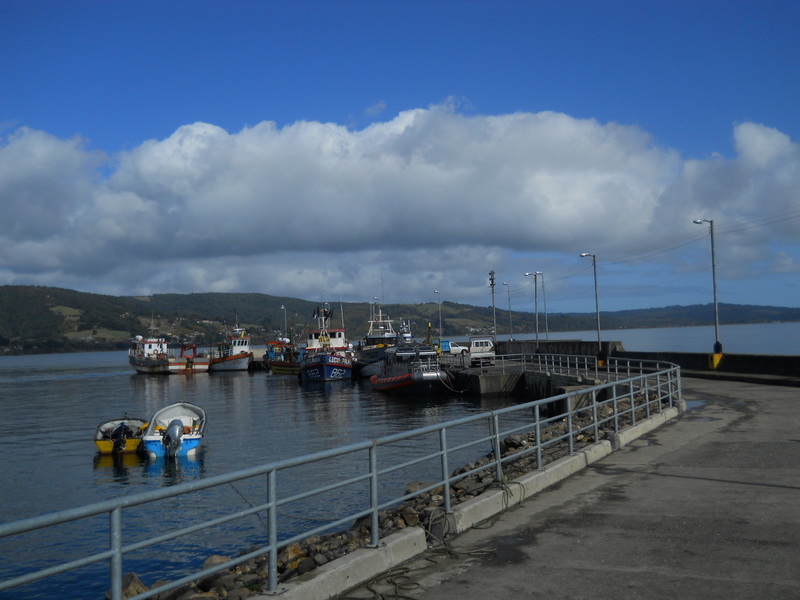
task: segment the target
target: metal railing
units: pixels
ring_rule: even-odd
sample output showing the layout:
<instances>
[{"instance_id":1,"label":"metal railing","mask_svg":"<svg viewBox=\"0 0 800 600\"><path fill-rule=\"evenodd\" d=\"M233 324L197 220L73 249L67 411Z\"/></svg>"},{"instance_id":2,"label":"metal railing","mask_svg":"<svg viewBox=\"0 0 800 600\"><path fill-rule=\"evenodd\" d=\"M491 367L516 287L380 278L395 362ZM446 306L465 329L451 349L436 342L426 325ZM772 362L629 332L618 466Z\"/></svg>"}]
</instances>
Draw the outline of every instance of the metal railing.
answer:
<instances>
[{"instance_id":1,"label":"metal railing","mask_svg":"<svg viewBox=\"0 0 800 600\"><path fill-rule=\"evenodd\" d=\"M278 554L289 545L323 533L342 531L358 520L369 525L368 546L377 546L381 536L379 513L434 490L442 496L443 510L452 513L452 485L463 479L493 471L495 480L502 483L508 463L527 457L541 470L557 448L570 455L583 446L672 406L679 406L681 393L679 368L673 364L642 361L614 361L598 366L592 357L564 357L553 355L502 357L504 366L521 365L526 369L608 375L615 380L574 392L491 411L385 437L130 496L0 525L0 541L8 539L25 544L25 534L100 516L107 521L108 546L104 550L0 580L0 592L89 565L107 562L110 567L109 584L111 600L122 599L123 561L132 553L255 516L266 521L266 537L254 547L251 543L237 557L190 574L134 596L131 600L143 600L260 557L266 557L267 578L265 592L276 592L279 583ZM216 488L246 482L257 486L264 498L246 509L201 517L196 522L180 524L155 536L139 539L123 524L130 511L142 506L153 516L168 499L184 498ZM287 510L321 510L327 511L325 518L310 518L304 527L282 518ZM499 452L508 436L527 434L532 442L522 450L506 457ZM429 482L410 493L404 485L421 475ZM318 467L314 473L331 472L329 480L303 473L312 465ZM467 469L478 456L487 456L491 459ZM552 406L563 407L553 414Z\"/></svg>"},{"instance_id":2,"label":"metal railing","mask_svg":"<svg viewBox=\"0 0 800 600\"><path fill-rule=\"evenodd\" d=\"M601 382L629 378L641 373L669 369L675 365L669 362L611 357L599 363L596 356L551 354L510 354L496 355L493 359L485 361L481 368L496 367L497 371L506 373L532 371L587 377ZM440 359L444 364L467 368L471 367L469 355L444 355Z\"/></svg>"}]
</instances>

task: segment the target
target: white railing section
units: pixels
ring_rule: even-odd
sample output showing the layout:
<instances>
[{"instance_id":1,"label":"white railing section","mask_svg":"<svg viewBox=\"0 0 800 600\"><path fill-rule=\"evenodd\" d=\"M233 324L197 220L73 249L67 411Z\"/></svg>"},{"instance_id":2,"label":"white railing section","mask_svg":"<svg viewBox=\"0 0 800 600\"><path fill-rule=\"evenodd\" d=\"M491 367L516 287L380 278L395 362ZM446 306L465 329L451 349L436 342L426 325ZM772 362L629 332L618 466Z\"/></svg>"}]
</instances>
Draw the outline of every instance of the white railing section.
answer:
<instances>
[{"instance_id":1,"label":"white railing section","mask_svg":"<svg viewBox=\"0 0 800 600\"><path fill-rule=\"evenodd\" d=\"M599 366L593 357L538 355L497 356L494 368L566 373L608 381L573 393L520 404L385 437L117 499L0 525L0 542L10 542L15 549L26 543L42 543L28 533L47 530L99 516L107 521L107 549L28 571L16 572L0 581L0 592L96 563L108 563L110 599L122 600L123 561L131 554L190 537L196 533L257 516L266 529L257 545L248 540L236 558L190 574L140 594L130 600L142 600L254 559L266 556L268 577L264 592L276 592L279 582L278 553L289 545L323 533L341 532L360 519L369 525L369 546L377 546L380 540L379 513L435 489L443 495L442 508L452 512L452 484L488 469L497 482L504 482L504 466L523 457L535 458L535 469L544 468L547 452L559 446L571 455L579 447L681 403L680 373L676 365L643 361L611 361ZM138 540L124 521L131 511L144 509L152 520L176 509L163 506L171 499L179 498L186 507L191 496L231 485L252 486L261 499L247 508L220 515L216 509L214 519L186 510L176 525L156 536ZM528 434L534 441L522 451L506 457L495 451L511 434ZM543 429L558 422L562 434L542 437ZM411 492L406 491L406 483L422 479L427 482ZM489 456L490 462L468 468L477 458Z\"/></svg>"}]
</instances>

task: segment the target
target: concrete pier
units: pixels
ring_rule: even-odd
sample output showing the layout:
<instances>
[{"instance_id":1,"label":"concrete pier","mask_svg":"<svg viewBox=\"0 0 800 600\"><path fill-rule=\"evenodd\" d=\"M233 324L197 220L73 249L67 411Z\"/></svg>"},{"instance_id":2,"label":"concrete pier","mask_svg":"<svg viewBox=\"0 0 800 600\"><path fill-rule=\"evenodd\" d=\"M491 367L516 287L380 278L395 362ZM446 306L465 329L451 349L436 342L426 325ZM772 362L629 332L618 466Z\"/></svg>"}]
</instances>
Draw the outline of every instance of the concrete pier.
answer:
<instances>
[{"instance_id":1,"label":"concrete pier","mask_svg":"<svg viewBox=\"0 0 800 600\"><path fill-rule=\"evenodd\" d=\"M371 585L348 592L347 598L370 597L368 593L397 594L397 582L402 583L403 596L423 600L483 600L487 597L569 599L584 597L619 599L800 599L800 571L797 567L797 549L800 542L800 413L796 388L736 382L684 378L683 393L689 409L683 415L590 464L558 485L512 501L499 517L450 540L446 553L435 549L393 568L391 577L376 577Z\"/></svg>"}]
</instances>

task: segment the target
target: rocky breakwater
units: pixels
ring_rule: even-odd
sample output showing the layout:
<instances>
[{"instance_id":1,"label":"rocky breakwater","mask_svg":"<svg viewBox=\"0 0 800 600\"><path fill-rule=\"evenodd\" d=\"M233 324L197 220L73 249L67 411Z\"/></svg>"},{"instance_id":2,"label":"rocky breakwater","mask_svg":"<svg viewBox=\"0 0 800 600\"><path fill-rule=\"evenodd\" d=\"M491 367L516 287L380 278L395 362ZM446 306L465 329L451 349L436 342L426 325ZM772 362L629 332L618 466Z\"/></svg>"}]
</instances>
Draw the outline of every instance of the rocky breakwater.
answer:
<instances>
[{"instance_id":1,"label":"rocky breakwater","mask_svg":"<svg viewBox=\"0 0 800 600\"><path fill-rule=\"evenodd\" d=\"M455 480L450 489L451 503L455 505L477 496L491 488L503 487L515 479L538 468L535 452L527 452L535 443L535 434L531 433L510 435L501 441L500 449L503 459L503 481L496 481L494 464L494 451L455 470L450 476ZM312 536L283 548L278 555L279 582L285 582L369 545L371 541L369 517L355 521L349 530L320 536ZM213 599L244 600L252 596L265 593L268 579L268 558L266 554L239 565L154 597L158 600L206 600ZM407 527L424 527L430 544L444 546L448 533L444 505L443 487L439 486L418 495L395 508L379 513L380 538ZM541 434L543 466L569 454L569 443L564 437L569 429L565 420L542 427ZM572 421L573 431L590 428L587 432L574 434L573 445L576 450L597 441L591 433L592 417L588 414ZM136 574L128 573L123 582L123 599L149 590ZM599 439L610 439L616 434L611 420L599 427ZM406 485L407 495L433 486L430 482L416 481ZM211 556L203 564L204 569L229 561L231 557ZM612 409L603 405L598 411L598 420L602 422L611 417ZM618 409L624 413L630 406L630 400L618 401ZM635 408L637 422L647 417L644 408ZM620 429L628 425L632 420L630 414L620 419ZM641 397L634 397L634 408L643 404ZM167 582L155 582L153 589ZM246 549L242 554L250 553L255 549Z\"/></svg>"}]
</instances>

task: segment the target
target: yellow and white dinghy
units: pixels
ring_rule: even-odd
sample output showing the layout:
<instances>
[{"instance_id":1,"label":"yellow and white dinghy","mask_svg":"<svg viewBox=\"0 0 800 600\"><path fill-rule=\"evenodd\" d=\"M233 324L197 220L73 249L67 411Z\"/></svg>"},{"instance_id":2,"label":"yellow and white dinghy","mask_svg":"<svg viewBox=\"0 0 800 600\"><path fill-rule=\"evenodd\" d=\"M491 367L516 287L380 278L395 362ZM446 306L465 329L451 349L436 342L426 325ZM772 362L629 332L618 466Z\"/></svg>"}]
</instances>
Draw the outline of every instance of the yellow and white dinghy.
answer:
<instances>
[{"instance_id":1,"label":"yellow and white dinghy","mask_svg":"<svg viewBox=\"0 0 800 600\"><path fill-rule=\"evenodd\" d=\"M126 415L122 418L109 420L99 424L96 428L94 438L96 446L101 454L118 454L133 453L138 451L147 422L142 419L129 417Z\"/></svg>"}]
</instances>

